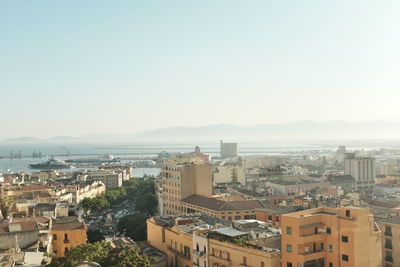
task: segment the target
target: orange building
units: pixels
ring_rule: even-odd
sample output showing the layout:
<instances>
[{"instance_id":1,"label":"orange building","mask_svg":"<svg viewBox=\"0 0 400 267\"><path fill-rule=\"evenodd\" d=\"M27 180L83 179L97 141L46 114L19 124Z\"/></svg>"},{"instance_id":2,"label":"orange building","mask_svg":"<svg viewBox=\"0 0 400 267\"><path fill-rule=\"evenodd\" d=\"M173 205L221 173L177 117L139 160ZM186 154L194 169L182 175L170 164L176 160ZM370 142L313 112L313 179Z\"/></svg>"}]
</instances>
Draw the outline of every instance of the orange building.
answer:
<instances>
[{"instance_id":1,"label":"orange building","mask_svg":"<svg viewBox=\"0 0 400 267\"><path fill-rule=\"evenodd\" d=\"M291 207L271 207L269 208L260 208L255 210L256 218L257 220L269 223L273 226L279 226L280 224L280 219L283 214L285 214L296 211L296 209Z\"/></svg>"},{"instance_id":2,"label":"orange building","mask_svg":"<svg viewBox=\"0 0 400 267\"><path fill-rule=\"evenodd\" d=\"M384 263L384 267L400 267L400 217L392 217L390 218L383 219L378 222L381 227L382 231L382 252Z\"/></svg>"},{"instance_id":3,"label":"orange building","mask_svg":"<svg viewBox=\"0 0 400 267\"><path fill-rule=\"evenodd\" d=\"M376 267L381 266L382 262L381 241L381 230L374 221L373 215L369 213L369 209L355 206L345 206L347 207L332 208L320 207L282 215L281 221L282 239L282 267L289 267L301 266L308 267Z\"/></svg>"},{"instance_id":4,"label":"orange building","mask_svg":"<svg viewBox=\"0 0 400 267\"><path fill-rule=\"evenodd\" d=\"M193 216L187 217L153 217L147 221L147 243L167 254L167 266L174 267L187 267L192 266L205 267L212 266L217 267L240 266L275 267L280 267L280 253L278 249L264 246L259 244L252 243L247 232L240 231L228 226L222 227L218 219L205 216L198 217ZM214 225L208 224L213 221ZM209 223L202 221L206 219ZM257 242L261 241L257 238Z\"/></svg>"},{"instance_id":5,"label":"orange building","mask_svg":"<svg viewBox=\"0 0 400 267\"><path fill-rule=\"evenodd\" d=\"M63 217L54 219L52 225L53 242L52 242L54 254L58 257L64 257L65 255L70 249L72 247L78 246L86 243L87 239L86 233L87 229L86 224L77 217Z\"/></svg>"}]
</instances>

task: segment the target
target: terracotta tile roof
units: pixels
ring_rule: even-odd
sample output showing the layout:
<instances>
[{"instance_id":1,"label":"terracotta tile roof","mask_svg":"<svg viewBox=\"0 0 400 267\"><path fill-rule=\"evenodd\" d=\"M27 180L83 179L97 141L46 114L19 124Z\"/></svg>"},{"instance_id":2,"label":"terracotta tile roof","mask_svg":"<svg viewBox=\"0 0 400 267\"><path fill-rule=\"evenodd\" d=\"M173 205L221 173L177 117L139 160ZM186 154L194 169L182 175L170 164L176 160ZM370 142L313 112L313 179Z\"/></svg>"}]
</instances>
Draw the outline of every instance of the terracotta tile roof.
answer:
<instances>
[{"instance_id":1,"label":"terracotta tile roof","mask_svg":"<svg viewBox=\"0 0 400 267\"><path fill-rule=\"evenodd\" d=\"M245 200L241 201L234 201L226 202L223 206L219 208L220 211L237 210L252 210L257 208L261 208L264 206L257 200Z\"/></svg>"},{"instance_id":2,"label":"terracotta tile roof","mask_svg":"<svg viewBox=\"0 0 400 267\"><path fill-rule=\"evenodd\" d=\"M209 209L214 210L218 210L224 203L225 205L225 201L218 200L214 198L210 198L198 195L192 195L182 200L182 202L183 202L194 205Z\"/></svg>"},{"instance_id":3,"label":"terracotta tile roof","mask_svg":"<svg viewBox=\"0 0 400 267\"><path fill-rule=\"evenodd\" d=\"M23 191L27 191L40 190L47 189L50 187L47 185L33 185L29 186L25 186L21 187L21 190Z\"/></svg>"},{"instance_id":4,"label":"terracotta tile roof","mask_svg":"<svg viewBox=\"0 0 400 267\"><path fill-rule=\"evenodd\" d=\"M52 230L55 231L75 230L78 229L86 229L86 226L83 221L79 220L78 217L71 216L69 217L64 217L53 219Z\"/></svg>"},{"instance_id":5,"label":"terracotta tile roof","mask_svg":"<svg viewBox=\"0 0 400 267\"><path fill-rule=\"evenodd\" d=\"M31 231L39 229L38 224L39 223L45 224L50 222L50 219L45 217L28 217L26 218L12 218L11 223L10 220L3 220L0 224L0 233L9 233L9 225L12 224L19 224L20 226L20 231Z\"/></svg>"},{"instance_id":6,"label":"terracotta tile roof","mask_svg":"<svg viewBox=\"0 0 400 267\"><path fill-rule=\"evenodd\" d=\"M258 208L263 208L263 205L257 200L249 200L229 201L225 201L219 200L215 198L210 198L198 195L192 195L182 200L182 202L209 209L218 211L239 210L252 210Z\"/></svg>"}]
</instances>

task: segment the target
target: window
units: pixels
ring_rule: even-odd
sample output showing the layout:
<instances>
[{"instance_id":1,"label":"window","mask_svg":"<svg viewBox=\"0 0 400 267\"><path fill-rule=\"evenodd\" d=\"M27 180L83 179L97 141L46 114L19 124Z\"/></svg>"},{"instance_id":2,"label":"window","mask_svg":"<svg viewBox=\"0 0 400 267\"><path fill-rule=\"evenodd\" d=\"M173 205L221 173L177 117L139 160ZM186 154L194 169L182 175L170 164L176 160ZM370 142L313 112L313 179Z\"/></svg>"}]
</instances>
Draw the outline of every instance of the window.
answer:
<instances>
[{"instance_id":1,"label":"window","mask_svg":"<svg viewBox=\"0 0 400 267\"><path fill-rule=\"evenodd\" d=\"M265 267L264 261L261 261L261 267Z\"/></svg>"},{"instance_id":2,"label":"window","mask_svg":"<svg viewBox=\"0 0 400 267\"><path fill-rule=\"evenodd\" d=\"M350 210L346 210L346 211L345 214L346 212L346 217L350 217Z\"/></svg>"},{"instance_id":3,"label":"window","mask_svg":"<svg viewBox=\"0 0 400 267\"><path fill-rule=\"evenodd\" d=\"M322 251L324 248L324 243L320 243L320 247Z\"/></svg>"},{"instance_id":4,"label":"window","mask_svg":"<svg viewBox=\"0 0 400 267\"><path fill-rule=\"evenodd\" d=\"M333 267L333 263L330 262L329 265L329 267Z\"/></svg>"},{"instance_id":5,"label":"window","mask_svg":"<svg viewBox=\"0 0 400 267\"><path fill-rule=\"evenodd\" d=\"M66 234L68 233L64 234L64 239L67 240L68 240L68 234Z\"/></svg>"},{"instance_id":6,"label":"window","mask_svg":"<svg viewBox=\"0 0 400 267\"><path fill-rule=\"evenodd\" d=\"M268 215L268 220L272 220L272 215Z\"/></svg>"},{"instance_id":7,"label":"window","mask_svg":"<svg viewBox=\"0 0 400 267\"><path fill-rule=\"evenodd\" d=\"M244 255L243 258L243 265L247 265L247 259Z\"/></svg>"},{"instance_id":8,"label":"window","mask_svg":"<svg viewBox=\"0 0 400 267\"><path fill-rule=\"evenodd\" d=\"M290 235L292 234L292 227L288 226L287 227L287 234Z\"/></svg>"},{"instance_id":9,"label":"window","mask_svg":"<svg viewBox=\"0 0 400 267\"><path fill-rule=\"evenodd\" d=\"M329 252L333 252L333 245L328 245L328 248Z\"/></svg>"},{"instance_id":10,"label":"window","mask_svg":"<svg viewBox=\"0 0 400 267\"><path fill-rule=\"evenodd\" d=\"M64 253L68 253L69 250L67 246L64 251Z\"/></svg>"},{"instance_id":11,"label":"window","mask_svg":"<svg viewBox=\"0 0 400 267\"><path fill-rule=\"evenodd\" d=\"M346 236L342 236L341 240L342 238L342 242L348 243L348 237Z\"/></svg>"},{"instance_id":12,"label":"window","mask_svg":"<svg viewBox=\"0 0 400 267\"><path fill-rule=\"evenodd\" d=\"M239 216L235 216L235 220L240 220L241 218L240 214Z\"/></svg>"},{"instance_id":13,"label":"window","mask_svg":"<svg viewBox=\"0 0 400 267\"><path fill-rule=\"evenodd\" d=\"M55 240L57 240L57 235L55 233L53 236L54 241Z\"/></svg>"},{"instance_id":14,"label":"window","mask_svg":"<svg viewBox=\"0 0 400 267\"><path fill-rule=\"evenodd\" d=\"M342 261L346 261L346 263L349 259L348 255L342 254Z\"/></svg>"},{"instance_id":15,"label":"window","mask_svg":"<svg viewBox=\"0 0 400 267\"><path fill-rule=\"evenodd\" d=\"M331 234L331 227L327 227L326 230L327 234Z\"/></svg>"},{"instance_id":16,"label":"window","mask_svg":"<svg viewBox=\"0 0 400 267\"><path fill-rule=\"evenodd\" d=\"M292 252L292 245L288 244L287 243L286 248L287 252Z\"/></svg>"},{"instance_id":17,"label":"window","mask_svg":"<svg viewBox=\"0 0 400 267\"><path fill-rule=\"evenodd\" d=\"M291 262L287 262L287 267L293 267L292 263Z\"/></svg>"}]
</instances>

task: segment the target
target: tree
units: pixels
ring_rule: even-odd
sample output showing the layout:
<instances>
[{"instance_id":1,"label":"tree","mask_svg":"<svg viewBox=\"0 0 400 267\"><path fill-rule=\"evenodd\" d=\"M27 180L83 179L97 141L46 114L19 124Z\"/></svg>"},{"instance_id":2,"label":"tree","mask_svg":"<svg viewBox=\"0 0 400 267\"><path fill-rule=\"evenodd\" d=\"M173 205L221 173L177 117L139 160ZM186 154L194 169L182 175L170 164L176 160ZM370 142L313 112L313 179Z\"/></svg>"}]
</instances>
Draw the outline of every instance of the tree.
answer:
<instances>
[{"instance_id":1,"label":"tree","mask_svg":"<svg viewBox=\"0 0 400 267\"><path fill-rule=\"evenodd\" d=\"M146 193L146 194L137 199L136 204L136 206L135 206L138 211L147 215L147 216L151 216L155 214L157 211L157 204L158 202L156 197L155 194L151 193Z\"/></svg>"},{"instance_id":2,"label":"tree","mask_svg":"<svg viewBox=\"0 0 400 267\"><path fill-rule=\"evenodd\" d=\"M7 196L3 194L1 194L0 197L0 211L2 215L3 218L7 218L9 214L10 207L12 206L13 200L10 196Z\"/></svg>"},{"instance_id":3,"label":"tree","mask_svg":"<svg viewBox=\"0 0 400 267\"><path fill-rule=\"evenodd\" d=\"M89 243L93 243L101 241L105 239L105 238L101 231L96 229L97 230L93 230L91 229L87 231L87 239Z\"/></svg>"},{"instance_id":4,"label":"tree","mask_svg":"<svg viewBox=\"0 0 400 267\"><path fill-rule=\"evenodd\" d=\"M108 243L101 241L90 244L86 244L71 248L67 255L67 257L63 258L52 258L52 262L46 266L51 267L72 267L84 261L96 262L103 266L130 267L134 267L138 266L142 267L146 267L150 266L150 262L147 256L140 254L139 249L128 247L119 247L111 249Z\"/></svg>"},{"instance_id":5,"label":"tree","mask_svg":"<svg viewBox=\"0 0 400 267\"><path fill-rule=\"evenodd\" d=\"M140 255L139 249L126 246L122 247L117 247L111 250L108 257L107 257L103 263L103 266L124 267L150 267L150 260L144 255Z\"/></svg>"},{"instance_id":6,"label":"tree","mask_svg":"<svg viewBox=\"0 0 400 267\"><path fill-rule=\"evenodd\" d=\"M119 233L124 234L127 236L131 237L133 240L137 241L141 241L146 240L147 236L147 229L146 225L147 217L146 215L141 213L136 213L138 214L132 214L122 217L118 223L117 230L118 228Z\"/></svg>"}]
</instances>

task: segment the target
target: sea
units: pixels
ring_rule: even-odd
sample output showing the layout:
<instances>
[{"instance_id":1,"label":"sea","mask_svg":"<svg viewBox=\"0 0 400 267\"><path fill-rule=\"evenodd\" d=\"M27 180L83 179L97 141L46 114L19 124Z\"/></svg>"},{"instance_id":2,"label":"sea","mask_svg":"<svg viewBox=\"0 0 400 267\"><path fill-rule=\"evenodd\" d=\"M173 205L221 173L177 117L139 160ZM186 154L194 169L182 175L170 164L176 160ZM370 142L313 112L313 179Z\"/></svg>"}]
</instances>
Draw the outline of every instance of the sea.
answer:
<instances>
[{"instance_id":1,"label":"sea","mask_svg":"<svg viewBox=\"0 0 400 267\"><path fill-rule=\"evenodd\" d=\"M173 153L182 152L190 152L194 151L195 146L199 146L202 152L215 156L219 156L219 143L202 143L198 144L190 143L89 143L26 143L16 144L0 143L0 173L23 172L28 172L36 171L29 168L29 164L43 162L53 156L57 159L62 160L84 157L95 157L109 154L115 157L126 158L128 162L136 161L142 158L146 159L157 156L159 152L169 152ZM256 142L252 143L238 143L238 154L242 156L259 155L288 155L293 154L326 153L330 153L336 150L338 146L330 145L319 145L303 142ZM157 168L135 168L135 177L142 177L145 175L152 175L157 176L161 170ZM33 153L39 153L43 154L41 158L37 158L32 157ZM21 155L21 157L10 157L10 155Z\"/></svg>"}]
</instances>

